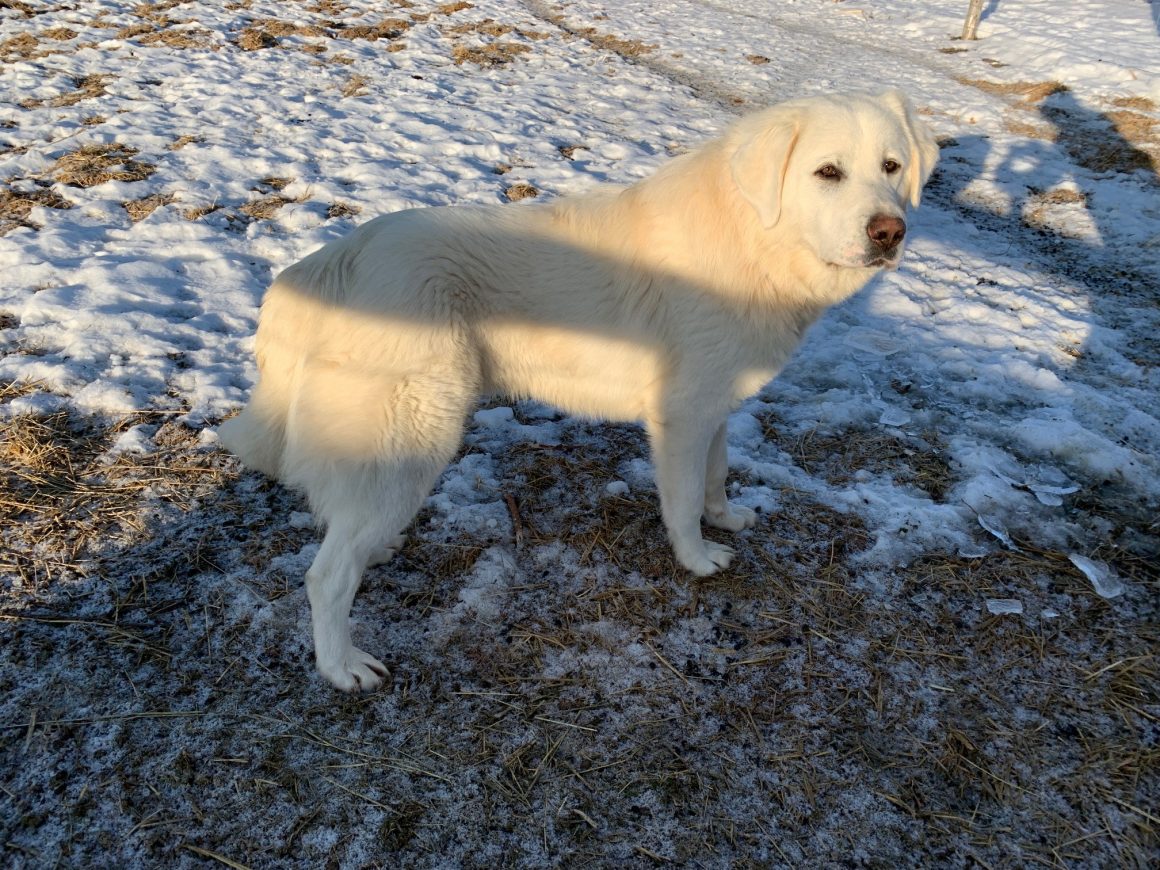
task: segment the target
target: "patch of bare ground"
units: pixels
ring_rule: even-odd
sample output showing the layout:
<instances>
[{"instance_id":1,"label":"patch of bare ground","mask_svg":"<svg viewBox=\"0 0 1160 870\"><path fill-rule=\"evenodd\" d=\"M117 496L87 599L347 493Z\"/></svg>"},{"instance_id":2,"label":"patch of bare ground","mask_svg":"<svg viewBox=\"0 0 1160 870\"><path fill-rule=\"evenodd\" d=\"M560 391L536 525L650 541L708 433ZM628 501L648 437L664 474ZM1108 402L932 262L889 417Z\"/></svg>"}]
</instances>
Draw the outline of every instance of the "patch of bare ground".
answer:
<instances>
[{"instance_id":1,"label":"patch of bare ground","mask_svg":"<svg viewBox=\"0 0 1160 870\"><path fill-rule=\"evenodd\" d=\"M0 558L0 569L15 572L31 591L63 570L84 575L86 562L110 540L130 538L148 533L141 516L142 503L158 495L163 501L188 505L198 486L216 484L221 477L212 456L185 455L169 468L165 463L189 447L197 434L171 423L161 423L153 440L164 448L149 457L123 455L110 459L107 452L114 438L130 426L163 417L144 415L127 418L106 429L62 411L45 416L25 415L0 423L0 475L3 479L0 518L6 556ZM6 403L31 388L26 385L8 384L0 392L0 403Z\"/></svg>"},{"instance_id":2,"label":"patch of bare ground","mask_svg":"<svg viewBox=\"0 0 1160 870\"><path fill-rule=\"evenodd\" d=\"M174 203L177 197L170 193L158 193L140 199L123 202L122 205L133 224L143 220L153 213L157 208Z\"/></svg>"},{"instance_id":3,"label":"patch of bare ground","mask_svg":"<svg viewBox=\"0 0 1160 870\"><path fill-rule=\"evenodd\" d=\"M1108 112L1101 112L1085 107L1072 97L1068 88L1058 82L1017 82L1001 83L979 79L959 78L960 82L995 95L1014 99L1013 108L1021 114L1006 118L1005 125L1009 132L1056 143L1079 165L1098 173L1128 173L1145 169L1154 179L1160 179L1160 120L1147 113L1155 110L1151 101L1143 98L1125 98L1115 102L1116 108Z\"/></svg>"},{"instance_id":4,"label":"patch of bare ground","mask_svg":"<svg viewBox=\"0 0 1160 870\"><path fill-rule=\"evenodd\" d=\"M0 188L0 237L19 227L39 229L39 225L29 219L33 207L42 207L60 210L71 208L72 203L51 189L42 188L29 191Z\"/></svg>"},{"instance_id":5,"label":"patch of bare ground","mask_svg":"<svg viewBox=\"0 0 1160 870\"><path fill-rule=\"evenodd\" d=\"M903 435L889 430L845 431L826 433L816 431L794 434L786 432L774 414L768 412L761 421L766 441L777 445L794 459L795 463L812 476L822 477L829 483L839 485L852 481L859 471L888 475L897 483L914 487L926 493L936 502L943 502L955 479L954 469L945 455L945 447L937 433L927 432L920 436ZM910 384L895 383L894 390L905 393L912 389Z\"/></svg>"},{"instance_id":6,"label":"patch of bare ground","mask_svg":"<svg viewBox=\"0 0 1160 870\"><path fill-rule=\"evenodd\" d=\"M1017 98L1026 103L1035 104L1040 102L1049 96L1067 91L1066 86L1057 81L1039 82L997 82L989 80L960 77L959 82L976 88L992 95Z\"/></svg>"},{"instance_id":7,"label":"patch of bare ground","mask_svg":"<svg viewBox=\"0 0 1160 870\"><path fill-rule=\"evenodd\" d=\"M300 574L318 535L287 518L302 502L215 452L198 451L192 431L163 426L152 436L160 454L117 460L130 484L122 492L86 475L115 433L74 433L67 418L41 418L0 465L37 480L18 491L43 542L19 536L10 559L23 585L4 593L5 649L24 666L0 672L0 686L23 713L3 723L26 747L6 775L20 823L9 838L20 847L63 819L76 853L110 854L93 833L106 829L160 863L177 854L170 825L149 824L161 793L186 842L236 865L261 866L284 858L326 862L336 833L372 825L380 860L402 867L436 863L465 848L448 831L485 830L503 865L581 863L608 866L695 865L709 855L729 866L802 866L856 853L899 867L917 856L932 864L1145 865L1156 847L1157 678L1155 615L1097 598L1058 553L998 552L976 560L933 555L886 573L859 559L873 538L860 521L787 489L755 529L732 539L738 562L719 576L696 581L674 566L652 489L610 496L605 487L647 451L635 426L565 426L557 446L522 443L494 455L499 501L511 524L456 529L427 507L393 562L369 571L356 611L356 629L393 668L387 690L359 698L337 696L311 676ZM85 679L30 689L17 680L46 655L66 656ZM133 496L150 509L102 538L89 532L92 516L115 519ZM1023 618L990 616L981 601L1019 594L1028 605ZM88 775L57 783L54 760L80 754ZM66 792L56 814L38 814L33 796L58 786ZM824 469L826 447L815 438L800 445L803 461ZM498 549L507 561L502 579L478 585ZM468 592L498 596L493 611L474 610Z\"/></svg>"},{"instance_id":8,"label":"patch of bare ground","mask_svg":"<svg viewBox=\"0 0 1160 870\"><path fill-rule=\"evenodd\" d=\"M135 159L139 149L114 143L97 145L86 145L58 159L50 171L51 176L57 181L74 187L87 188L110 181L132 182L147 179L156 169L155 165Z\"/></svg>"},{"instance_id":9,"label":"patch of bare ground","mask_svg":"<svg viewBox=\"0 0 1160 870\"><path fill-rule=\"evenodd\" d=\"M1090 201L1090 194L1071 188L1058 188L1046 191L1029 187L1027 199L1021 211L1021 218L1024 225L1049 231L1066 238L1073 232L1076 238L1082 238L1082 230L1073 230L1069 221L1058 216L1070 214L1069 207L1080 206L1086 211Z\"/></svg>"}]
</instances>

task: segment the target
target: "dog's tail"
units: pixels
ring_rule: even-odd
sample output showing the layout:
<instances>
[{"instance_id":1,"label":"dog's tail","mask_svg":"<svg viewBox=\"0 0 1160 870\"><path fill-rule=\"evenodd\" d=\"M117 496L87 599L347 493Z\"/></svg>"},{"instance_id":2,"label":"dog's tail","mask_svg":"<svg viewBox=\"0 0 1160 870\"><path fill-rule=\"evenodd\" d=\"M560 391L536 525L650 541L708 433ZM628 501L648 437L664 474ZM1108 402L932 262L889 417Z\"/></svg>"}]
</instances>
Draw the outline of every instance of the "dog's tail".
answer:
<instances>
[{"instance_id":1,"label":"dog's tail","mask_svg":"<svg viewBox=\"0 0 1160 870\"><path fill-rule=\"evenodd\" d=\"M275 280L264 297L255 343L259 378L248 404L238 415L222 424L218 431L222 444L241 459L245 465L275 478L282 478L288 421L298 400L304 374L305 360L333 305L343 298L349 279L351 240L360 234L356 233L326 246L287 268Z\"/></svg>"},{"instance_id":2,"label":"dog's tail","mask_svg":"<svg viewBox=\"0 0 1160 870\"><path fill-rule=\"evenodd\" d=\"M259 366L260 375L247 406L236 416L224 422L218 429L219 439L225 447L239 457L246 466L274 478L281 476L286 437L286 429L290 403L295 392L293 363L287 372L285 364L273 367L268 359L260 359Z\"/></svg>"},{"instance_id":3,"label":"dog's tail","mask_svg":"<svg viewBox=\"0 0 1160 870\"><path fill-rule=\"evenodd\" d=\"M247 405L238 415L223 423L218 430L221 443L241 459L246 466L274 478L282 478L288 420L300 392L307 347L306 331L314 327L318 320L315 301L286 290L280 277L269 290L264 301L255 343L259 377Z\"/></svg>"}]
</instances>

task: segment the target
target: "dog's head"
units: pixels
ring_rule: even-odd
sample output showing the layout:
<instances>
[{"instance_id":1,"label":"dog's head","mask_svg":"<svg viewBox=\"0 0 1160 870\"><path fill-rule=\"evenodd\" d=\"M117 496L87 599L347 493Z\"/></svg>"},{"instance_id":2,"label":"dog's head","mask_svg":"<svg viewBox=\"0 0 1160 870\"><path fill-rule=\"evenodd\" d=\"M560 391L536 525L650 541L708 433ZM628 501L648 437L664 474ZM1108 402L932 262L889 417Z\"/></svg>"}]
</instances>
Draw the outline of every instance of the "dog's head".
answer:
<instances>
[{"instance_id":1,"label":"dog's head","mask_svg":"<svg viewBox=\"0 0 1160 870\"><path fill-rule=\"evenodd\" d=\"M938 146L926 125L918 119L906 96L896 90L876 95L860 94L809 98L788 102L742 120L732 131L731 178L746 202L754 209L764 230L790 234L805 244L820 261L832 266L873 270L896 266L902 254L907 206L918 206L922 189L938 159Z\"/></svg>"}]
</instances>

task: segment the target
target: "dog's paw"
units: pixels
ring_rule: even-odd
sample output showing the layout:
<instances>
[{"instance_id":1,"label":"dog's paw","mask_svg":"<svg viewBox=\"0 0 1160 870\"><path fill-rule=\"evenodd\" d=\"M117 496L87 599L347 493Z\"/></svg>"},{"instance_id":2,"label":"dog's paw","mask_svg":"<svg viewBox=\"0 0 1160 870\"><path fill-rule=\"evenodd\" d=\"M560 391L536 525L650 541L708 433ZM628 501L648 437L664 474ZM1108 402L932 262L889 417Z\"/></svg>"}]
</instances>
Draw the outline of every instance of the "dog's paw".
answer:
<instances>
[{"instance_id":1,"label":"dog's paw","mask_svg":"<svg viewBox=\"0 0 1160 870\"><path fill-rule=\"evenodd\" d=\"M753 509L727 502L724 509L706 509L704 517L707 523L711 526L733 532L738 532L744 529L751 528L756 524L757 514Z\"/></svg>"},{"instance_id":2,"label":"dog's paw","mask_svg":"<svg viewBox=\"0 0 1160 870\"><path fill-rule=\"evenodd\" d=\"M405 535L399 534L392 537L389 542L373 550L368 560L368 567L373 567L384 564L391 560L395 554L403 545L405 541Z\"/></svg>"},{"instance_id":3,"label":"dog's paw","mask_svg":"<svg viewBox=\"0 0 1160 870\"><path fill-rule=\"evenodd\" d=\"M338 661L331 663L318 662L318 669L325 679L341 691L350 692L368 692L379 688L389 672L386 666L370 654L352 646Z\"/></svg>"},{"instance_id":4,"label":"dog's paw","mask_svg":"<svg viewBox=\"0 0 1160 870\"><path fill-rule=\"evenodd\" d=\"M702 541L698 552L686 553L678 553L678 560L687 570L698 576L707 576L727 567L731 562L735 552L729 547L709 541Z\"/></svg>"}]
</instances>

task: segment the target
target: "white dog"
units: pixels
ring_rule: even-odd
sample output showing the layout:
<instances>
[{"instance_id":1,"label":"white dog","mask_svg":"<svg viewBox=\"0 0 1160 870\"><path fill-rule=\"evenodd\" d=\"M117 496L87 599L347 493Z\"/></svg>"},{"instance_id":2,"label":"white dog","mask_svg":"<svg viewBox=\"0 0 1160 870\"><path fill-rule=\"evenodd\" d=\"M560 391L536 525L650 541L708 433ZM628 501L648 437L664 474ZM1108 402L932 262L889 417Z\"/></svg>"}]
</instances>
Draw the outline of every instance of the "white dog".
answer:
<instances>
[{"instance_id":1,"label":"white dog","mask_svg":"<svg viewBox=\"0 0 1160 870\"><path fill-rule=\"evenodd\" d=\"M348 616L365 567L393 555L407 526L459 445L466 415L482 391L537 398L578 415L644 423L650 439L663 519L678 562L697 576L728 566L732 550L701 538L700 522L736 532L754 524L755 512L726 501L726 418L732 407L775 377L805 332L826 307L845 299L901 257L906 205L915 205L937 159L938 147L902 93L801 98L749 116L701 149L673 160L651 178L625 189L605 189L547 204L406 210L376 218L282 272L265 296L256 341L260 380L245 411L221 427L221 440L247 464L304 491L328 531L306 578L318 669L341 690L375 689L387 671L384 664L351 644Z\"/></svg>"}]
</instances>

